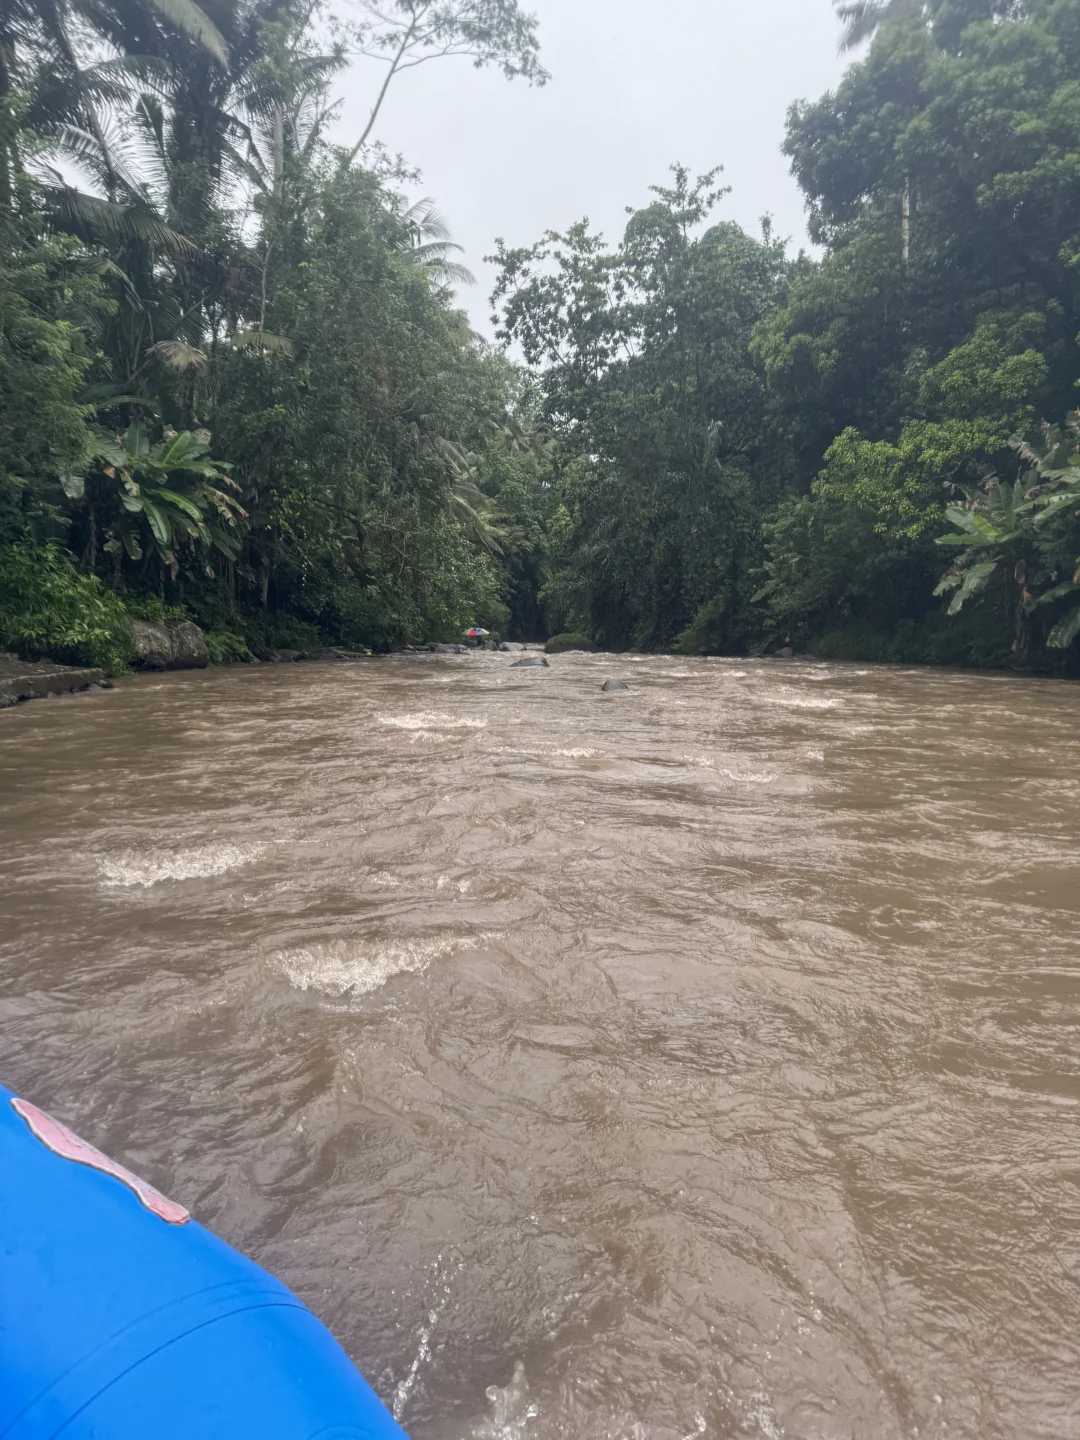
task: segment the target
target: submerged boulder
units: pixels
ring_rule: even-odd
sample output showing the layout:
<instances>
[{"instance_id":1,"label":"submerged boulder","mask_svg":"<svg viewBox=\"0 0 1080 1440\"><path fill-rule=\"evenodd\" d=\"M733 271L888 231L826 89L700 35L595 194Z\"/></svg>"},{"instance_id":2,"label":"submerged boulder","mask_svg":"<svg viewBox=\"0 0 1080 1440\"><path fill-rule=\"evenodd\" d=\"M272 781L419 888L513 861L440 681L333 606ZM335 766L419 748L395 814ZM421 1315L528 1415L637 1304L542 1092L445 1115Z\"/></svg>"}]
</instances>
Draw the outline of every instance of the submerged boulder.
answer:
<instances>
[{"instance_id":1,"label":"submerged boulder","mask_svg":"<svg viewBox=\"0 0 1080 1440\"><path fill-rule=\"evenodd\" d=\"M607 679L600 688L604 692L610 692L629 691L629 685L625 681L618 679Z\"/></svg>"},{"instance_id":2,"label":"submerged boulder","mask_svg":"<svg viewBox=\"0 0 1080 1440\"><path fill-rule=\"evenodd\" d=\"M510 668L547 668L549 664L548 660L542 656L536 656L521 659L514 662Z\"/></svg>"}]
</instances>

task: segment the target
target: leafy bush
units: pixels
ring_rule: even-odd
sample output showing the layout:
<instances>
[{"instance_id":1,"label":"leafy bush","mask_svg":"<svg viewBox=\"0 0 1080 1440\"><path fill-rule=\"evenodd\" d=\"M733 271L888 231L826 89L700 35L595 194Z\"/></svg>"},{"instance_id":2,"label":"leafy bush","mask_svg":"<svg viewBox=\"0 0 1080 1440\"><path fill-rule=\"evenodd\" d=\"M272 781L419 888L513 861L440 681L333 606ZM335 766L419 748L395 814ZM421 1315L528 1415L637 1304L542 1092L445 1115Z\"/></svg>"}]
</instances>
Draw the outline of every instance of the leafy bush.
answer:
<instances>
[{"instance_id":1,"label":"leafy bush","mask_svg":"<svg viewBox=\"0 0 1080 1440\"><path fill-rule=\"evenodd\" d=\"M822 660L854 661L893 664L919 664L982 668L1004 668L1010 664L1008 638L990 617L973 612L959 620L951 620L939 609L917 620L904 620L887 629L864 623L853 623L827 631L811 638L808 651Z\"/></svg>"},{"instance_id":2,"label":"leafy bush","mask_svg":"<svg viewBox=\"0 0 1080 1440\"><path fill-rule=\"evenodd\" d=\"M250 651L261 658L270 652L277 650L318 651L323 648L325 641L319 630L314 624L288 614L277 614L248 619L237 618L236 623L241 627ZM230 633L229 628L223 626L220 633Z\"/></svg>"},{"instance_id":3,"label":"leafy bush","mask_svg":"<svg viewBox=\"0 0 1080 1440\"><path fill-rule=\"evenodd\" d=\"M488 596L480 599L477 604L474 611L477 623L497 634L504 633L510 621L511 615L510 607L501 600L495 597Z\"/></svg>"},{"instance_id":4,"label":"leafy bush","mask_svg":"<svg viewBox=\"0 0 1080 1440\"><path fill-rule=\"evenodd\" d=\"M10 648L26 658L49 656L70 663L100 667L112 674L126 669L134 653L129 618L121 600L95 577L79 571L65 552L55 544L40 546L24 543L0 547L0 648Z\"/></svg>"},{"instance_id":5,"label":"leafy bush","mask_svg":"<svg viewBox=\"0 0 1080 1440\"><path fill-rule=\"evenodd\" d=\"M404 643L415 642L423 638L424 625L417 607L405 597L396 595L379 584L340 586L335 595L333 631L336 639L347 646L360 645L384 652Z\"/></svg>"},{"instance_id":6,"label":"leafy bush","mask_svg":"<svg viewBox=\"0 0 1080 1440\"><path fill-rule=\"evenodd\" d=\"M231 630L211 630L204 633L211 664L217 665L236 663L249 663L255 659L243 636Z\"/></svg>"},{"instance_id":7,"label":"leafy bush","mask_svg":"<svg viewBox=\"0 0 1080 1440\"><path fill-rule=\"evenodd\" d=\"M728 596L722 595L707 602L698 608L691 623L677 635L672 649L678 654L693 655L723 653L723 645L727 632Z\"/></svg>"},{"instance_id":8,"label":"leafy bush","mask_svg":"<svg viewBox=\"0 0 1080 1440\"><path fill-rule=\"evenodd\" d=\"M599 647L591 641L586 634L572 632L566 632L549 638L545 647L547 653L552 654L575 650L596 651Z\"/></svg>"},{"instance_id":9,"label":"leafy bush","mask_svg":"<svg viewBox=\"0 0 1080 1440\"><path fill-rule=\"evenodd\" d=\"M183 606L165 604L158 596L125 597L125 607L131 617L159 624L165 624L188 621L192 618Z\"/></svg>"},{"instance_id":10,"label":"leafy bush","mask_svg":"<svg viewBox=\"0 0 1080 1440\"><path fill-rule=\"evenodd\" d=\"M1080 632L1080 411L1070 415L1063 426L1044 426L1040 441L1032 445L1017 437L1010 443L1020 460L1020 475L1014 480L1002 480L996 473L985 476L979 488L967 491L965 504L950 505L945 512L954 530L938 538L938 544L960 551L955 562L936 587L935 595L952 594L947 613L955 616L976 596L996 607L1004 627L1011 628L1013 653L1025 659L1045 633L1045 645L1052 650L1068 651Z\"/></svg>"},{"instance_id":11,"label":"leafy bush","mask_svg":"<svg viewBox=\"0 0 1080 1440\"><path fill-rule=\"evenodd\" d=\"M29 220L16 220L16 206L4 206L3 245L0 249L0 543L18 543L29 525L36 535L54 533L62 501L61 480L84 473L91 451L90 407L80 401L97 343L93 328L111 307L101 270L85 263L81 245L71 237L34 233ZM7 130L3 145L12 145L15 136Z\"/></svg>"}]
</instances>

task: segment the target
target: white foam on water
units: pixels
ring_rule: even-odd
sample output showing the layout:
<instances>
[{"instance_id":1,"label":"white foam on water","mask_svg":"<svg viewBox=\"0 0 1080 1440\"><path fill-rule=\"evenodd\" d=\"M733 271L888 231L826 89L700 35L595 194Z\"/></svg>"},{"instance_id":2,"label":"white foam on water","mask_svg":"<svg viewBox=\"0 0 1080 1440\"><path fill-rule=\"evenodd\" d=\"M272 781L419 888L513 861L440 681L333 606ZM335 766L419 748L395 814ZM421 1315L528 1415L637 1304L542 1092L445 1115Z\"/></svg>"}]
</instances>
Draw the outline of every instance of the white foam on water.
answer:
<instances>
[{"instance_id":1,"label":"white foam on water","mask_svg":"<svg viewBox=\"0 0 1080 1440\"><path fill-rule=\"evenodd\" d=\"M394 1419L400 1421L421 1369L431 1359L431 1336L439 1318L439 1311L434 1307L428 1311L427 1323L419 1328L417 1349L406 1376L396 1385L392 1406Z\"/></svg>"},{"instance_id":2,"label":"white foam on water","mask_svg":"<svg viewBox=\"0 0 1080 1440\"><path fill-rule=\"evenodd\" d=\"M99 869L103 884L112 887L149 887L162 882L215 877L251 863L263 853L265 846L218 843L175 852L130 850L99 860Z\"/></svg>"},{"instance_id":3,"label":"white foam on water","mask_svg":"<svg viewBox=\"0 0 1080 1440\"><path fill-rule=\"evenodd\" d=\"M832 710L841 705L839 699L832 699L816 696L807 696L781 691L775 694L763 696L767 703L778 705L788 708L818 711Z\"/></svg>"},{"instance_id":4,"label":"white foam on water","mask_svg":"<svg viewBox=\"0 0 1080 1440\"><path fill-rule=\"evenodd\" d=\"M402 883L401 879L384 870L373 873L369 878L369 882L373 887L383 889L396 889L401 887Z\"/></svg>"},{"instance_id":5,"label":"white foam on water","mask_svg":"<svg viewBox=\"0 0 1080 1440\"><path fill-rule=\"evenodd\" d=\"M414 732L437 730L476 729L487 728L487 718L455 716L439 712L422 711L398 716L379 716L378 721L381 725Z\"/></svg>"},{"instance_id":6,"label":"white foam on water","mask_svg":"<svg viewBox=\"0 0 1080 1440\"><path fill-rule=\"evenodd\" d=\"M524 1440L528 1436L530 1423L540 1415L539 1406L530 1397L523 1363L519 1360L515 1364L511 1382L506 1387L490 1386L485 1391L490 1413L488 1418L475 1427L469 1440Z\"/></svg>"},{"instance_id":7,"label":"white foam on water","mask_svg":"<svg viewBox=\"0 0 1080 1440\"><path fill-rule=\"evenodd\" d=\"M774 783L778 777L776 772L762 771L735 771L724 768L718 772L734 784L765 785Z\"/></svg>"},{"instance_id":8,"label":"white foam on water","mask_svg":"<svg viewBox=\"0 0 1080 1440\"><path fill-rule=\"evenodd\" d=\"M464 879L455 881L449 874L440 874L434 886L439 892L452 888L462 895L468 894L471 890L471 881Z\"/></svg>"},{"instance_id":9,"label":"white foam on water","mask_svg":"<svg viewBox=\"0 0 1080 1440\"><path fill-rule=\"evenodd\" d=\"M431 1285L434 1294L425 1322L420 1325L417 1334L417 1348L406 1374L396 1387L391 1407L394 1418L400 1422L422 1369L431 1361L431 1338L452 1294L451 1280L460 1269L460 1264L447 1264L440 1252L432 1268Z\"/></svg>"},{"instance_id":10,"label":"white foam on water","mask_svg":"<svg viewBox=\"0 0 1080 1440\"><path fill-rule=\"evenodd\" d=\"M595 749L584 747L573 747L569 748L559 748L549 752L556 756L575 759L595 757L599 752Z\"/></svg>"},{"instance_id":11,"label":"white foam on water","mask_svg":"<svg viewBox=\"0 0 1080 1440\"><path fill-rule=\"evenodd\" d=\"M473 948L479 941L462 936L386 942L339 940L279 952L274 960L293 987L301 991L313 990L336 997L365 995L379 988L396 975L425 972L431 961L461 950Z\"/></svg>"},{"instance_id":12,"label":"white foam on water","mask_svg":"<svg viewBox=\"0 0 1080 1440\"><path fill-rule=\"evenodd\" d=\"M761 1434L768 1440L782 1440L786 1432L778 1422L772 1409L768 1396L761 1392L757 1392L750 1397L746 1412L746 1419L755 1425Z\"/></svg>"}]
</instances>

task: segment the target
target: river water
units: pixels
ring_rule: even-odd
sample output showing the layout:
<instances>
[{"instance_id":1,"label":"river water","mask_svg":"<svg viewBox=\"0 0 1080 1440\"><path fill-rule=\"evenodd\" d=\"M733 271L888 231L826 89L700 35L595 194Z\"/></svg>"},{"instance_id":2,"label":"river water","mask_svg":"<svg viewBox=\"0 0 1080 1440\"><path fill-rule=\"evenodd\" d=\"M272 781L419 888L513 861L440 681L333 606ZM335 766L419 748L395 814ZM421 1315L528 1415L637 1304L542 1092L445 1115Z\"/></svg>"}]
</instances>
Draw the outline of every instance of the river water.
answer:
<instances>
[{"instance_id":1,"label":"river water","mask_svg":"<svg viewBox=\"0 0 1080 1440\"><path fill-rule=\"evenodd\" d=\"M0 1075L283 1276L329 1323L416 1440L684 1440L699 1436L839 1440L1080 1437L1080 693L1075 686L1010 678L777 662L562 656L541 672L495 654L231 670L128 680L107 695L40 702L0 716ZM629 693L601 694L607 676L628 678Z\"/></svg>"}]
</instances>

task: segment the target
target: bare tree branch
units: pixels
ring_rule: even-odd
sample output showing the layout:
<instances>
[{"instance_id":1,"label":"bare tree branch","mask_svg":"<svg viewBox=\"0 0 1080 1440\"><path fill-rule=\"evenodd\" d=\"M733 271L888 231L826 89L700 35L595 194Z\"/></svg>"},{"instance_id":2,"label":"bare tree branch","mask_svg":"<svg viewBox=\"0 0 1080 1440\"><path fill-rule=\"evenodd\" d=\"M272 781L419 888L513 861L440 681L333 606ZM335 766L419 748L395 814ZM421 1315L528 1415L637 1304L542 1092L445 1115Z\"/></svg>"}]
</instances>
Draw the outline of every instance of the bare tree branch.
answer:
<instances>
[{"instance_id":1,"label":"bare tree branch","mask_svg":"<svg viewBox=\"0 0 1080 1440\"><path fill-rule=\"evenodd\" d=\"M520 0L397 0L396 8L385 0L358 0L364 18L352 28L353 53L384 63L387 67L363 132L344 160L346 167L354 162L371 137L394 77L435 59L468 58L478 66L497 64L507 78L524 77L531 83L542 84L549 78L539 63L535 19L520 8Z\"/></svg>"}]
</instances>

